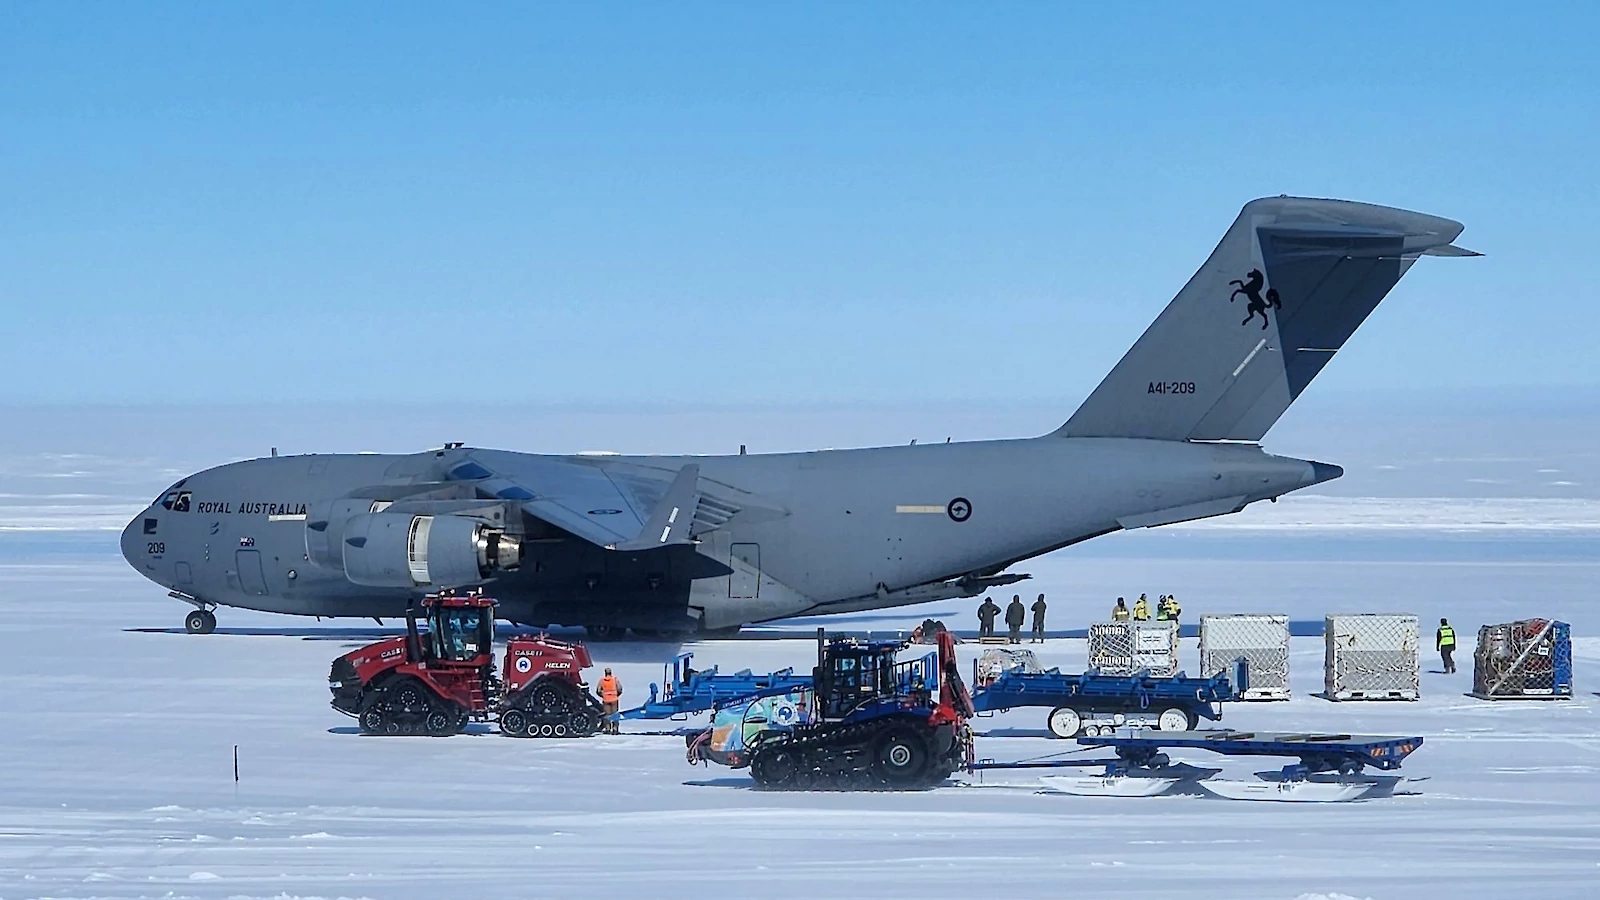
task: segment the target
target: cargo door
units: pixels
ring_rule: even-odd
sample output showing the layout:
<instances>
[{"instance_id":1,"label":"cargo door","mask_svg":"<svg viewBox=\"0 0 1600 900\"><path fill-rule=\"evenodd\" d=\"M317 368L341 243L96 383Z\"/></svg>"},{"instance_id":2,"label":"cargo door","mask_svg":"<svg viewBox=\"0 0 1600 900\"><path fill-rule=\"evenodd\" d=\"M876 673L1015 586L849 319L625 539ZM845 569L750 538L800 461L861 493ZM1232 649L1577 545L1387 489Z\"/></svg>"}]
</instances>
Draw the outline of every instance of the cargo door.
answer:
<instances>
[{"instance_id":1,"label":"cargo door","mask_svg":"<svg viewBox=\"0 0 1600 900\"><path fill-rule=\"evenodd\" d=\"M255 550L237 550L236 555L236 565L241 589L245 594L263 596L268 593L259 552Z\"/></svg>"},{"instance_id":2,"label":"cargo door","mask_svg":"<svg viewBox=\"0 0 1600 900\"><path fill-rule=\"evenodd\" d=\"M759 545L755 543L732 543L730 551L729 597L737 599L752 599L759 597L760 568L759 555Z\"/></svg>"}]
</instances>

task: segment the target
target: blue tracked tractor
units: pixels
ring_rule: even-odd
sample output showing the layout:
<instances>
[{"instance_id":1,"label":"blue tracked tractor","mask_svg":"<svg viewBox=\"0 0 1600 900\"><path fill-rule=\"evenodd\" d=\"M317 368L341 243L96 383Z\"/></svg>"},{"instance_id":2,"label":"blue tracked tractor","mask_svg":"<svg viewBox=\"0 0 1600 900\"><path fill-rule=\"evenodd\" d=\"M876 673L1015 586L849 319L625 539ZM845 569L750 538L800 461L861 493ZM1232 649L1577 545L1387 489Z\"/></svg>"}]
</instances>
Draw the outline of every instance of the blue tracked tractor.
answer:
<instances>
[{"instance_id":1,"label":"blue tracked tractor","mask_svg":"<svg viewBox=\"0 0 1600 900\"><path fill-rule=\"evenodd\" d=\"M749 697L717 710L711 727L689 738L688 759L741 767L748 765L756 785L771 789L916 789L934 786L970 763L972 742L968 721L974 714L971 699L960 677L952 637L940 634L937 655L899 663L895 655L908 644L900 641L827 640L818 629L818 661L810 687L775 687L763 696Z\"/></svg>"}]
</instances>

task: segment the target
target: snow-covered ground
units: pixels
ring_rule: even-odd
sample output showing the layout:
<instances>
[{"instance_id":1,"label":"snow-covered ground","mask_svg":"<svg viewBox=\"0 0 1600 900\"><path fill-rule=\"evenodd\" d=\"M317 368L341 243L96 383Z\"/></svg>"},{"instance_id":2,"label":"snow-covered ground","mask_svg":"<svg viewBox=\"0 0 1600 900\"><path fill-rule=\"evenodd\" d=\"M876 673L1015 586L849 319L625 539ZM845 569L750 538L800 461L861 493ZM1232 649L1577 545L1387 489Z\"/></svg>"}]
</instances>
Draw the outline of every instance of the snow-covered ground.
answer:
<instances>
[{"instance_id":1,"label":"snow-covered ground","mask_svg":"<svg viewBox=\"0 0 1600 900\"><path fill-rule=\"evenodd\" d=\"M1042 794L1029 773L995 773L924 793L755 793L743 773L686 766L678 723L626 723L626 735L571 742L518 741L480 732L449 739L363 737L326 703L330 659L393 629L222 611L219 634L190 637L175 628L183 609L132 572L98 536L80 552L60 542L0 546L0 668L7 697L0 739L0 897L551 897L1090 896L1238 898L1575 896L1600 878L1600 652L1592 605L1600 569L1591 552L1497 556L1476 543L1432 560L1256 559L1252 544L1108 544L1103 556L1053 555L1034 569L1054 599L1052 628L1081 628L1109 590L1182 590L1188 619L1205 612L1278 611L1305 621L1330 611L1395 610L1451 615L1469 642L1477 624L1543 613L1575 622L1578 695L1572 702L1487 703L1469 699L1470 653L1457 676L1433 675L1437 660L1426 656L1421 703L1334 704L1309 696L1321 687L1321 640L1293 640L1294 701L1229 706L1224 724L1237 728L1419 734L1427 741L1405 767L1421 793L1350 804L1296 806L1188 798L1098 799ZM1014 760L1069 749L1044 735L1042 710L1020 710L979 721L981 756ZM697 664L761 670L809 664L813 645L800 638L693 645ZM624 643L593 646L597 663L614 667L637 702L678 647ZM850 617L841 625L894 631L932 612L968 627L975 600ZM1040 650L1045 664L1082 665L1083 641L1057 638ZM1274 767L1268 762L1225 764L1233 773ZM1136 556L1135 546L1188 550Z\"/></svg>"}]
</instances>

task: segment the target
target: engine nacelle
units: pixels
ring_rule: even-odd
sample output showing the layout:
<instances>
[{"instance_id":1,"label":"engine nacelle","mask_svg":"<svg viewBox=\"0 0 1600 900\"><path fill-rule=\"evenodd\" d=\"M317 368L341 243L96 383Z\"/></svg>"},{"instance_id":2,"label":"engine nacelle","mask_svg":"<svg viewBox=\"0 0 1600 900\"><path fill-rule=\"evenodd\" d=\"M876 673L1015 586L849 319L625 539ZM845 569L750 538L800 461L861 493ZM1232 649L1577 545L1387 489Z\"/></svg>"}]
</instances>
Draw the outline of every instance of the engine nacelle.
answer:
<instances>
[{"instance_id":1,"label":"engine nacelle","mask_svg":"<svg viewBox=\"0 0 1600 900\"><path fill-rule=\"evenodd\" d=\"M515 569L520 563L520 541L481 520L463 516L373 513L354 516L347 521L342 551L345 576L354 583L378 587L465 587L479 582L499 571Z\"/></svg>"}]
</instances>

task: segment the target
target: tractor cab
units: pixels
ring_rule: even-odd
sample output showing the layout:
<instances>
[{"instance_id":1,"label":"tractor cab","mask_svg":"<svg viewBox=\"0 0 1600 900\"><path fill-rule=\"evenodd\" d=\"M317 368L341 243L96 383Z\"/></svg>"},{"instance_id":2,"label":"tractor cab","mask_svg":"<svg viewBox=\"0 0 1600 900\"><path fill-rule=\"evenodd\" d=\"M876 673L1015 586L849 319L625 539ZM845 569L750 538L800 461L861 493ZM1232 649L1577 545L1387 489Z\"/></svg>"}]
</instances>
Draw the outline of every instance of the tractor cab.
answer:
<instances>
[{"instance_id":1,"label":"tractor cab","mask_svg":"<svg viewBox=\"0 0 1600 900\"><path fill-rule=\"evenodd\" d=\"M407 607L408 657L416 661L437 666L481 667L492 663L492 649L495 631L494 618L495 601L478 593L429 595L423 602L427 625L426 634L419 634L415 607Z\"/></svg>"},{"instance_id":2,"label":"tractor cab","mask_svg":"<svg viewBox=\"0 0 1600 900\"><path fill-rule=\"evenodd\" d=\"M819 632L818 645L818 664L813 676L817 713L822 721L838 721L871 702L924 701L931 685L917 662L897 662L897 653L909 644L903 641L866 641L853 638L836 638L827 642Z\"/></svg>"}]
</instances>

